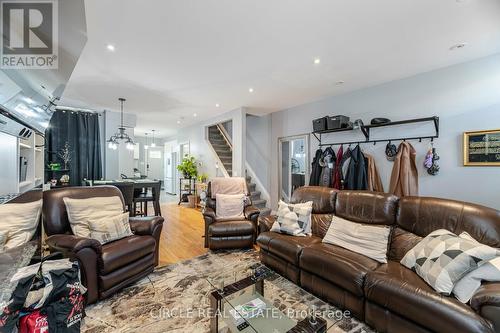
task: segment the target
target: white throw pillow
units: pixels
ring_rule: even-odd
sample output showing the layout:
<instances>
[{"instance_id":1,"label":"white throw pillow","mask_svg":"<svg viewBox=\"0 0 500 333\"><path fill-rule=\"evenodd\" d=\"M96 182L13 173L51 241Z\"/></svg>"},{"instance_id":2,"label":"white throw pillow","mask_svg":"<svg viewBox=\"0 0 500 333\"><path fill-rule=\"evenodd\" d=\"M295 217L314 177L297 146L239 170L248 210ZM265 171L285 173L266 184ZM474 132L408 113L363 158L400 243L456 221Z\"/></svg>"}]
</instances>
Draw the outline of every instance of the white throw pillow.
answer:
<instances>
[{"instance_id":1,"label":"white throw pillow","mask_svg":"<svg viewBox=\"0 0 500 333\"><path fill-rule=\"evenodd\" d=\"M387 253L390 231L391 231L390 227L384 226L376 226L368 225L352 222L334 215L331 224L322 242L339 246L368 257L382 263L387 263Z\"/></svg>"},{"instance_id":2,"label":"white throw pillow","mask_svg":"<svg viewBox=\"0 0 500 333\"><path fill-rule=\"evenodd\" d=\"M479 288L480 288L482 281L495 282L500 282L500 256L478 265L480 266L466 275L456 283L453 289L453 293L458 300L464 303L469 302L472 297ZM466 232L462 232L459 237L471 240L475 242L479 243Z\"/></svg>"},{"instance_id":3,"label":"white throw pillow","mask_svg":"<svg viewBox=\"0 0 500 333\"><path fill-rule=\"evenodd\" d=\"M89 226L91 221L95 221L106 220L121 215L124 211L121 199L117 196L110 197L97 197L82 199L77 199L66 197L63 198L68 215L68 217L73 234L80 237L91 238L90 230Z\"/></svg>"},{"instance_id":4,"label":"white throw pillow","mask_svg":"<svg viewBox=\"0 0 500 333\"><path fill-rule=\"evenodd\" d=\"M42 205L42 200L25 203L9 203L0 205L0 232L8 234L8 236L4 245L4 250L23 245L31 240L36 231L40 217Z\"/></svg>"},{"instance_id":5,"label":"white throw pillow","mask_svg":"<svg viewBox=\"0 0 500 333\"><path fill-rule=\"evenodd\" d=\"M313 202L311 201L304 203L292 204L288 204L280 200L278 206L277 219L273 224L270 231L293 235L296 236L304 236L311 235L311 217Z\"/></svg>"},{"instance_id":6,"label":"white throw pillow","mask_svg":"<svg viewBox=\"0 0 500 333\"><path fill-rule=\"evenodd\" d=\"M233 194L235 195L227 194L216 194L216 217L218 221L227 220L245 220L244 211L244 207L246 199L246 194Z\"/></svg>"},{"instance_id":7,"label":"white throw pillow","mask_svg":"<svg viewBox=\"0 0 500 333\"><path fill-rule=\"evenodd\" d=\"M413 270L436 291L444 295L449 296L458 282L469 273L475 270L480 266L492 259L499 256L499 250L482 244L463 234L459 236L445 229L439 229L429 234L423 239L402 258L401 264L408 268Z\"/></svg>"},{"instance_id":8,"label":"white throw pillow","mask_svg":"<svg viewBox=\"0 0 500 333\"><path fill-rule=\"evenodd\" d=\"M97 220L93 220L89 221L90 234L90 238L98 240L101 244L105 244L115 240L134 235L133 234L130 227L129 218L129 214L130 213L126 212L119 215L109 218Z\"/></svg>"}]
</instances>

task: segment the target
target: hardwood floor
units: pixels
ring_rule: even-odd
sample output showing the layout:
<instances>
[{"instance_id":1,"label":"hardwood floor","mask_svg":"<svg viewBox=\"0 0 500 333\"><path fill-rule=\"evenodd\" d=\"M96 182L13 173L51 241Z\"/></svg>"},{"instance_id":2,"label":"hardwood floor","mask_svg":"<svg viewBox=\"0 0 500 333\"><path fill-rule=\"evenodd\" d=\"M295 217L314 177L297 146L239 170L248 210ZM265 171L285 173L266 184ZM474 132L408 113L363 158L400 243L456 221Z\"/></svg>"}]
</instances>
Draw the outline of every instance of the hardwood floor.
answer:
<instances>
[{"instance_id":1,"label":"hardwood floor","mask_svg":"<svg viewBox=\"0 0 500 333\"><path fill-rule=\"evenodd\" d=\"M204 221L201 212L195 209L179 206L174 202L160 204L162 215L165 219L162 231L160 243L160 266L171 264L183 260L191 258L205 253L209 250L204 247Z\"/></svg>"}]
</instances>

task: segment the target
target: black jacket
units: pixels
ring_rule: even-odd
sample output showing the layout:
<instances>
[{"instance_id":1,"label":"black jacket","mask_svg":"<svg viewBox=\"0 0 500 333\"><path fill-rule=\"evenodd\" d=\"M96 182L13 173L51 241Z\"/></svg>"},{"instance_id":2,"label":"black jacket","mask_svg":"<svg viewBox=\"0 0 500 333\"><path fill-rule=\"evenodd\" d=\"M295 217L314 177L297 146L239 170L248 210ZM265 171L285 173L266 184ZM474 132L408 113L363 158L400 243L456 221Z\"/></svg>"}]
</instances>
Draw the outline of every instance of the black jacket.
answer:
<instances>
[{"instance_id":1,"label":"black jacket","mask_svg":"<svg viewBox=\"0 0 500 333\"><path fill-rule=\"evenodd\" d=\"M317 186L319 185L322 168L320 164L323 152L321 149L318 149L315 154L311 167L311 175L309 181L309 185L312 186Z\"/></svg>"},{"instance_id":2,"label":"black jacket","mask_svg":"<svg viewBox=\"0 0 500 333\"><path fill-rule=\"evenodd\" d=\"M351 158L349 166L345 180L345 189L352 190L366 190L368 187L368 181L366 164L365 157L362 152L359 144L351 153Z\"/></svg>"}]
</instances>

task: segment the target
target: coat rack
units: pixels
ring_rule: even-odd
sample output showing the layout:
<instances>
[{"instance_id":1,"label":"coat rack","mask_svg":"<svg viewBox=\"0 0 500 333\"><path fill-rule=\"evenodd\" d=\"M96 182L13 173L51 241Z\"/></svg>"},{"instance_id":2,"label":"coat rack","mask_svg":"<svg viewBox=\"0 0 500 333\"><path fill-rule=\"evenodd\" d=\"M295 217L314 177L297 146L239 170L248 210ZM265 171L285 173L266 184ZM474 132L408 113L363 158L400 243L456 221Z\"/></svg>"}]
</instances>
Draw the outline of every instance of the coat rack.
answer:
<instances>
[{"instance_id":1,"label":"coat rack","mask_svg":"<svg viewBox=\"0 0 500 333\"><path fill-rule=\"evenodd\" d=\"M319 141L319 146L349 145L354 144L371 143L375 144L379 142L404 141L417 140L421 141L425 139L430 139L432 142L434 139L439 137L439 117L435 116L434 117L430 117L413 119L391 122L380 124L368 125L364 125L360 128L362 132L365 137L365 141L359 141L361 140L346 142L342 142L326 143L322 141L322 135L324 134L348 131L352 131L354 128L346 128L331 130L326 130L322 131L312 132L313 136ZM398 138L393 138L370 140L370 130L373 128L377 128L391 126L408 124L424 122L430 122L431 120L434 124L435 130L435 134L431 136L402 137Z\"/></svg>"}]
</instances>

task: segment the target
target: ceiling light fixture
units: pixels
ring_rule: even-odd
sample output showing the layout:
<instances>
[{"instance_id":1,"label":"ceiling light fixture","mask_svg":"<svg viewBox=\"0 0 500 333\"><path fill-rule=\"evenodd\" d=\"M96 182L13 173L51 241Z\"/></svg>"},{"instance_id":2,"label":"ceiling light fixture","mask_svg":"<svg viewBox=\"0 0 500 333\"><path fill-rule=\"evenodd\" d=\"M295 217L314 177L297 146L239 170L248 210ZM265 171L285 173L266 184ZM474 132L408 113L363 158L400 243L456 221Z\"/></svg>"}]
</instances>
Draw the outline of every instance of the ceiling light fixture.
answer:
<instances>
[{"instance_id":1,"label":"ceiling light fixture","mask_svg":"<svg viewBox=\"0 0 500 333\"><path fill-rule=\"evenodd\" d=\"M156 147L155 138L155 131L153 128L152 133L152 137L153 135L152 140L151 146L152 148Z\"/></svg>"},{"instance_id":2,"label":"ceiling light fixture","mask_svg":"<svg viewBox=\"0 0 500 333\"><path fill-rule=\"evenodd\" d=\"M126 130L123 123L123 104L126 100L123 98L119 98L120 104L121 114L120 127L118 127L118 131L107 140L109 149L115 150L118 148L119 142L118 140L125 141L126 147L129 151L134 149L134 142L130 136L126 133Z\"/></svg>"},{"instance_id":3,"label":"ceiling light fixture","mask_svg":"<svg viewBox=\"0 0 500 333\"><path fill-rule=\"evenodd\" d=\"M197 113L193 113L193 117L197 117Z\"/></svg>"},{"instance_id":4,"label":"ceiling light fixture","mask_svg":"<svg viewBox=\"0 0 500 333\"><path fill-rule=\"evenodd\" d=\"M314 64L317 64L315 65L320 64L321 61L320 58L315 58L314 60Z\"/></svg>"},{"instance_id":5,"label":"ceiling light fixture","mask_svg":"<svg viewBox=\"0 0 500 333\"><path fill-rule=\"evenodd\" d=\"M338 81L334 83L337 85L341 85L345 83L345 81L341 80Z\"/></svg>"},{"instance_id":6,"label":"ceiling light fixture","mask_svg":"<svg viewBox=\"0 0 500 333\"><path fill-rule=\"evenodd\" d=\"M219 108L220 106L219 102L218 104L217 102L215 105L216 108Z\"/></svg>"},{"instance_id":7,"label":"ceiling light fixture","mask_svg":"<svg viewBox=\"0 0 500 333\"><path fill-rule=\"evenodd\" d=\"M177 120L177 124L181 124L181 120Z\"/></svg>"},{"instance_id":8,"label":"ceiling light fixture","mask_svg":"<svg viewBox=\"0 0 500 333\"><path fill-rule=\"evenodd\" d=\"M255 92L254 91L254 90L251 86L248 91L251 93Z\"/></svg>"},{"instance_id":9,"label":"ceiling light fixture","mask_svg":"<svg viewBox=\"0 0 500 333\"><path fill-rule=\"evenodd\" d=\"M107 44L107 46L106 46L108 51L114 52L115 50L115 46L111 44Z\"/></svg>"},{"instance_id":10,"label":"ceiling light fixture","mask_svg":"<svg viewBox=\"0 0 500 333\"><path fill-rule=\"evenodd\" d=\"M464 48L467 44L465 43L459 43L457 44L456 44L450 47L449 50L451 50L451 51Z\"/></svg>"}]
</instances>

